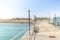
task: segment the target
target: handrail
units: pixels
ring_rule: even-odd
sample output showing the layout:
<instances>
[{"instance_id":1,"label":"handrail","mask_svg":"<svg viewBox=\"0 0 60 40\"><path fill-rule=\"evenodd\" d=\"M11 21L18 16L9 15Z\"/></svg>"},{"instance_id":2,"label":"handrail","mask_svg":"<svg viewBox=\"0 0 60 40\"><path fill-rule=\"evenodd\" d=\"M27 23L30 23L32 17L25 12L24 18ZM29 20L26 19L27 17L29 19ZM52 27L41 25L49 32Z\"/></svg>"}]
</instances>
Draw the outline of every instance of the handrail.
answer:
<instances>
[{"instance_id":1,"label":"handrail","mask_svg":"<svg viewBox=\"0 0 60 40\"><path fill-rule=\"evenodd\" d=\"M27 30L29 30L27 29L29 28L25 29L21 32L19 33L10 40L15 40L15 38L16 38L20 35Z\"/></svg>"}]
</instances>

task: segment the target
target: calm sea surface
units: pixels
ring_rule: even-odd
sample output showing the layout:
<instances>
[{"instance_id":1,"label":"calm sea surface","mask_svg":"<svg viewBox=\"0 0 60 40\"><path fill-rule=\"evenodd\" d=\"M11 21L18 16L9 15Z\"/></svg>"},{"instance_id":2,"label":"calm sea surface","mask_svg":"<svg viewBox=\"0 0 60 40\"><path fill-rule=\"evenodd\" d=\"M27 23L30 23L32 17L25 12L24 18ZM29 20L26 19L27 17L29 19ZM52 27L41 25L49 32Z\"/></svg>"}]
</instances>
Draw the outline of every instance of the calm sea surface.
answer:
<instances>
[{"instance_id":1,"label":"calm sea surface","mask_svg":"<svg viewBox=\"0 0 60 40\"><path fill-rule=\"evenodd\" d=\"M11 38L12 38L16 35L21 32L28 27L28 24L23 24L15 23L17 24L13 23L0 23L0 40L11 40Z\"/></svg>"}]
</instances>

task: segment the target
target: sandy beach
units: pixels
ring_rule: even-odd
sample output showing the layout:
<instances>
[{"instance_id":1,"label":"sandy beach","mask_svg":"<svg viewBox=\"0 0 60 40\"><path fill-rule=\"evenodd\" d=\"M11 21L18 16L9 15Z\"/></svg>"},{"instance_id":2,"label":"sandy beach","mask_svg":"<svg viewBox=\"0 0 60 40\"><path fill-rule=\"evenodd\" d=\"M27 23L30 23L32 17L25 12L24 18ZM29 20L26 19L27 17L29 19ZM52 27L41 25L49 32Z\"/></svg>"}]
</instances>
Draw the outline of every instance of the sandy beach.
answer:
<instances>
[{"instance_id":1,"label":"sandy beach","mask_svg":"<svg viewBox=\"0 0 60 40\"><path fill-rule=\"evenodd\" d=\"M36 21L35 25L37 27L39 27L39 31L38 34L37 32L35 36L34 34L33 32L33 28L34 26L32 27L30 31L31 33L31 34L30 36L28 31L20 40L29 40L30 37L30 40L53 40L60 40L60 28L59 28L51 23L48 22L50 21L44 20L39 20L41 21ZM36 37L35 38L35 39L34 38L34 36Z\"/></svg>"}]
</instances>

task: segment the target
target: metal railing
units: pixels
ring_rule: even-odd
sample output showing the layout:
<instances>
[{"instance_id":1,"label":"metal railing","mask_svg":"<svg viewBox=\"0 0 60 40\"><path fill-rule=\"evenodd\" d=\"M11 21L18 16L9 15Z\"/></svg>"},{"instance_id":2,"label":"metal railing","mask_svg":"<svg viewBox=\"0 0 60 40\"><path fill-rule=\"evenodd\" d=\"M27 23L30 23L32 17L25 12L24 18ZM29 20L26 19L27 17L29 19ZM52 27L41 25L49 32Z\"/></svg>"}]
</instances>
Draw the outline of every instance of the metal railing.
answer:
<instances>
[{"instance_id":1,"label":"metal railing","mask_svg":"<svg viewBox=\"0 0 60 40\"><path fill-rule=\"evenodd\" d=\"M27 29L23 29L25 30L19 33L10 40L20 40L20 38L28 31L28 27Z\"/></svg>"}]
</instances>

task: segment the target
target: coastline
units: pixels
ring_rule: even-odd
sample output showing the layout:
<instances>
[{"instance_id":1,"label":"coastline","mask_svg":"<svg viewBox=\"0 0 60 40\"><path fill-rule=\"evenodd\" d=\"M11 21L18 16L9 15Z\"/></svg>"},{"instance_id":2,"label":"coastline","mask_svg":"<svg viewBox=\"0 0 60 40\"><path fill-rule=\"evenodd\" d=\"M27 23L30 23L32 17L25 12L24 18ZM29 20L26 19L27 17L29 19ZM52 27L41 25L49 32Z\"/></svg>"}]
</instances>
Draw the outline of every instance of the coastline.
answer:
<instances>
[{"instance_id":1,"label":"coastline","mask_svg":"<svg viewBox=\"0 0 60 40\"><path fill-rule=\"evenodd\" d=\"M0 19L0 23L29 23L29 18L13 18L11 19ZM41 20L46 19L44 20L49 20L49 18L36 18L37 20ZM34 22L34 19L31 18L30 21L31 23Z\"/></svg>"},{"instance_id":2,"label":"coastline","mask_svg":"<svg viewBox=\"0 0 60 40\"><path fill-rule=\"evenodd\" d=\"M7 19L2 19L1 18L0 23L28 23L28 20L23 20L25 19L20 20L16 19L15 20Z\"/></svg>"}]
</instances>

